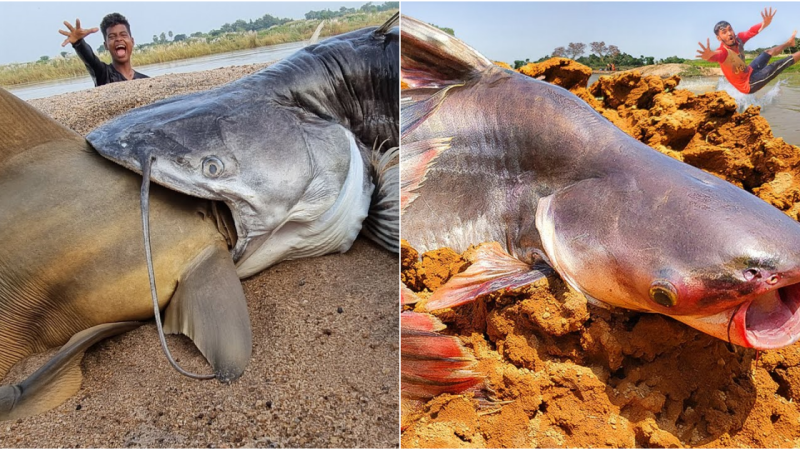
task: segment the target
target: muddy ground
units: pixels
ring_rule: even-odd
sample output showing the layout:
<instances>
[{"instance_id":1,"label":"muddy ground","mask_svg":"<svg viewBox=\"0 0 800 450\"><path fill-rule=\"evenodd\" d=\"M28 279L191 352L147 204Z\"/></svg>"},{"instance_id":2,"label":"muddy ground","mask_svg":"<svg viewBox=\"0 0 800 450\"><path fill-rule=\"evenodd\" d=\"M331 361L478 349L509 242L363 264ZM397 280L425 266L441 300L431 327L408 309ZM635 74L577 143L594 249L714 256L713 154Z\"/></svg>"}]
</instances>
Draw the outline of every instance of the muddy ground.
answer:
<instances>
[{"instance_id":1,"label":"muddy ground","mask_svg":"<svg viewBox=\"0 0 800 450\"><path fill-rule=\"evenodd\" d=\"M440 395L417 409L404 409L402 447L800 447L800 343L777 351L763 351L757 363L754 350L733 347L665 316L594 307L555 276L509 293L487 295L474 303L436 314L448 327L445 333L458 335L479 360L474 370L486 376L497 403L482 408L471 395ZM797 219L800 212L800 150L775 137L755 106L737 114L734 100L723 91L697 95L680 89L679 78L644 77L633 71L602 79L587 88L590 69L567 60L552 60L522 69L526 73L569 89L626 132L657 150L708 171L750 191ZM469 264L465 257L445 248L419 255L410 245L404 245L401 257L401 279L424 298Z\"/></svg>"},{"instance_id":2,"label":"muddy ground","mask_svg":"<svg viewBox=\"0 0 800 450\"><path fill-rule=\"evenodd\" d=\"M397 257L360 237L348 253L281 263L243 282L253 333L253 355L245 374L233 384L186 379L171 368L162 353L153 321L127 334L104 341L88 351L83 362L84 381L79 392L58 408L38 416L0 423L0 447L358 447L398 447L398 376ZM135 106L140 106L168 96L210 88L238 78L265 66L259 65L166 76L109 85L99 88L31 101L34 105L83 135L103 122ZM179 336L167 337L175 358L189 370L205 373L210 369L189 339ZM32 357L14 367L2 384L16 382L42 365L53 352Z\"/></svg>"}]
</instances>

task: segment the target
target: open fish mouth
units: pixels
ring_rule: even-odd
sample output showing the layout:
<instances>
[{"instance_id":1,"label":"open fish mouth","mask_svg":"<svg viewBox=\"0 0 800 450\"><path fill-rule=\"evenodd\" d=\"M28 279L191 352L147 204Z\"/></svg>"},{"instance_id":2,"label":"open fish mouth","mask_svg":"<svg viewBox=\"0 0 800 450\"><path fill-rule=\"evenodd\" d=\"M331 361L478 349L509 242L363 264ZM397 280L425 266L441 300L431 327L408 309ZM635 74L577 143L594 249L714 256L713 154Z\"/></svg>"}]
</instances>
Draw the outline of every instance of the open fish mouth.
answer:
<instances>
[{"instance_id":1,"label":"open fish mouth","mask_svg":"<svg viewBox=\"0 0 800 450\"><path fill-rule=\"evenodd\" d=\"M743 331L743 340L750 346L757 349L777 349L793 344L800 338L800 282L772 290L754 299L749 303L740 308L733 317L738 329Z\"/></svg>"}]
</instances>

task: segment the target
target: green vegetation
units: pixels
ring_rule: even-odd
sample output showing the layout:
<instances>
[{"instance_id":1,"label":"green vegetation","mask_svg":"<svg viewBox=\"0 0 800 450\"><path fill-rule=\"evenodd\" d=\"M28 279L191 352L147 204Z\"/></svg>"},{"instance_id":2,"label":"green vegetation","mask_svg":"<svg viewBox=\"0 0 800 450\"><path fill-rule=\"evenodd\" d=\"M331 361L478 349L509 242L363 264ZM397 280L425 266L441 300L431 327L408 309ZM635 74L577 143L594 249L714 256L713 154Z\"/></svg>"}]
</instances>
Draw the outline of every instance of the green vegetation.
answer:
<instances>
[{"instance_id":1,"label":"green vegetation","mask_svg":"<svg viewBox=\"0 0 800 450\"><path fill-rule=\"evenodd\" d=\"M704 75L703 71L699 65L690 65L686 68L677 74L682 78L686 78L700 76Z\"/></svg>"},{"instance_id":2,"label":"green vegetation","mask_svg":"<svg viewBox=\"0 0 800 450\"><path fill-rule=\"evenodd\" d=\"M455 33L453 29L448 27L441 27L437 25L430 23L428 24L439 29L452 36L455 36Z\"/></svg>"},{"instance_id":3,"label":"green vegetation","mask_svg":"<svg viewBox=\"0 0 800 450\"><path fill-rule=\"evenodd\" d=\"M335 18L340 17L358 12L371 12L373 13L399 9L399 1L390 1L380 5L373 5L371 1L363 5L357 10L354 8L347 8L343 6L337 11L332 11L328 9L317 11L311 11L305 14L305 18L309 20L315 19L320 20Z\"/></svg>"},{"instance_id":4,"label":"green vegetation","mask_svg":"<svg viewBox=\"0 0 800 450\"><path fill-rule=\"evenodd\" d=\"M552 57L562 57L572 59L593 69L606 69L609 64L614 64L618 71L653 64L680 63L686 60L673 55L658 61L652 56L642 55L638 58L623 52L615 44L608 45L603 41L589 43L589 48L591 52L588 56L582 56L586 53L587 47L586 43L572 42L565 47L561 46L554 49L551 55L547 55L534 62L541 62ZM529 62L529 59L513 61L516 69Z\"/></svg>"},{"instance_id":5,"label":"green vegetation","mask_svg":"<svg viewBox=\"0 0 800 450\"><path fill-rule=\"evenodd\" d=\"M286 19L276 19L268 14L258 20L246 22L241 20L223 26L208 33L197 32L188 36L181 34L172 36L171 31L153 37L153 42L137 45L132 57L134 67L198 57L207 55L301 41L309 39L319 24L321 19L290 20ZM73 53L63 53L60 57L43 56L36 62L18 64L0 65L0 85L7 86L82 76L86 76L87 72L82 61ZM397 4L399 2L387 2L380 7L367 3L359 9L336 17L326 22L320 34L320 39L370 26L376 26L385 22L397 9L386 8L385 5ZM110 54L101 45L97 52L101 60L111 63ZM173 37L171 41L167 39L167 34ZM267 29L255 29L266 25Z\"/></svg>"},{"instance_id":6,"label":"green vegetation","mask_svg":"<svg viewBox=\"0 0 800 450\"><path fill-rule=\"evenodd\" d=\"M714 62L710 62L700 59L694 60L686 60L684 63L694 67L703 68L710 68L719 67L719 64ZM783 73L795 73L800 72L800 64L796 64L786 69L785 69ZM775 62L790 55L785 53L781 55L770 59L770 63ZM753 54L747 54L745 61L748 65L752 61L758 53Z\"/></svg>"}]
</instances>

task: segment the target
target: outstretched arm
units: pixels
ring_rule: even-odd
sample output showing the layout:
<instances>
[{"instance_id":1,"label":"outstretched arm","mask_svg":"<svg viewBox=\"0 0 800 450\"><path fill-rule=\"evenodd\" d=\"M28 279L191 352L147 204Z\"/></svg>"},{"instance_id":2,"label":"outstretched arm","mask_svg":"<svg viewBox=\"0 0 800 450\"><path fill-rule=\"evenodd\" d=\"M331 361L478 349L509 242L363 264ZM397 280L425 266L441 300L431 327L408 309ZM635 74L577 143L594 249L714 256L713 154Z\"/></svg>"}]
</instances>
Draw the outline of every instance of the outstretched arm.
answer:
<instances>
[{"instance_id":1,"label":"outstretched arm","mask_svg":"<svg viewBox=\"0 0 800 450\"><path fill-rule=\"evenodd\" d=\"M705 46L700 42L698 42L700 48L697 52L697 56L707 61L714 62L719 62L718 51L711 50L710 39L707 39L707 42Z\"/></svg>"},{"instance_id":2,"label":"outstretched arm","mask_svg":"<svg viewBox=\"0 0 800 450\"><path fill-rule=\"evenodd\" d=\"M760 29L760 31L765 29L771 22L777 10L773 10L771 6L770 8L765 8L763 12L761 14L762 19L762 23Z\"/></svg>"},{"instance_id":3,"label":"outstretched arm","mask_svg":"<svg viewBox=\"0 0 800 450\"><path fill-rule=\"evenodd\" d=\"M67 37L62 43L61 46L64 47L69 43L74 45L79 41L83 39L90 34L100 31L97 27L88 29L81 28L80 20L76 19L74 28L70 23L66 21L63 22L69 31L59 30L59 33Z\"/></svg>"},{"instance_id":4,"label":"outstretched arm","mask_svg":"<svg viewBox=\"0 0 800 450\"><path fill-rule=\"evenodd\" d=\"M94 81L96 86L105 84L105 80L98 80L98 76L104 77L105 73L105 64L95 54L91 47L83 38L100 30L97 28L85 29L81 28L80 20L76 19L74 28L68 21L63 22L69 31L59 30L59 33L67 37L62 44L63 47L71 43L76 52L83 62L87 70Z\"/></svg>"}]
</instances>

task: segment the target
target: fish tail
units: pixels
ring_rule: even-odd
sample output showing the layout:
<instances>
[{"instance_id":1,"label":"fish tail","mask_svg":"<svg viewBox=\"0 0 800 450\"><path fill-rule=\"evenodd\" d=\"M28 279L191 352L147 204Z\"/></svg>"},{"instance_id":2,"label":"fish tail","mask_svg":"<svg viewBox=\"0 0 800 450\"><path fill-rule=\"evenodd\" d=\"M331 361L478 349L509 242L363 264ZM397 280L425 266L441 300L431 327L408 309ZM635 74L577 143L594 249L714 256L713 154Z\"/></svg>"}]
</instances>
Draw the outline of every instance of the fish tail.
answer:
<instances>
[{"instance_id":1,"label":"fish tail","mask_svg":"<svg viewBox=\"0 0 800 450\"><path fill-rule=\"evenodd\" d=\"M411 88L426 87L433 88L446 86L464 81L492 66L491 61L466 44L439 29L413 18L403 16L401 30L401 77Z\"/></svg>"},{"instance_id":2,"label":"fish tail","mask_svg":"<svg viewBox=\"0 0 800 450\"><path fill-rule=\"evenodd\" d=\"M364 235L388 250L396 253L399 252L400 228L399 195L399 147L393 147L384 152L378 147L372 150L370 168L371 176L375 183L376 187L373 192L369 212L362 229Z\"/></svg>"},{"instance_id":3,"label":"fish tail","mask_svg":"<svg viewBox=\"0 0 800 450\"><path fill-rule=\"evenodd\" d=\"M141 322L118 322L99 325L77 333L43 366L19 384L0 386L0 420L11 420L26 417L47 411L60 405L79 390L82 378L80 363L84 352L100 340L140 327Z\"/></svg>"}]
</instances>

